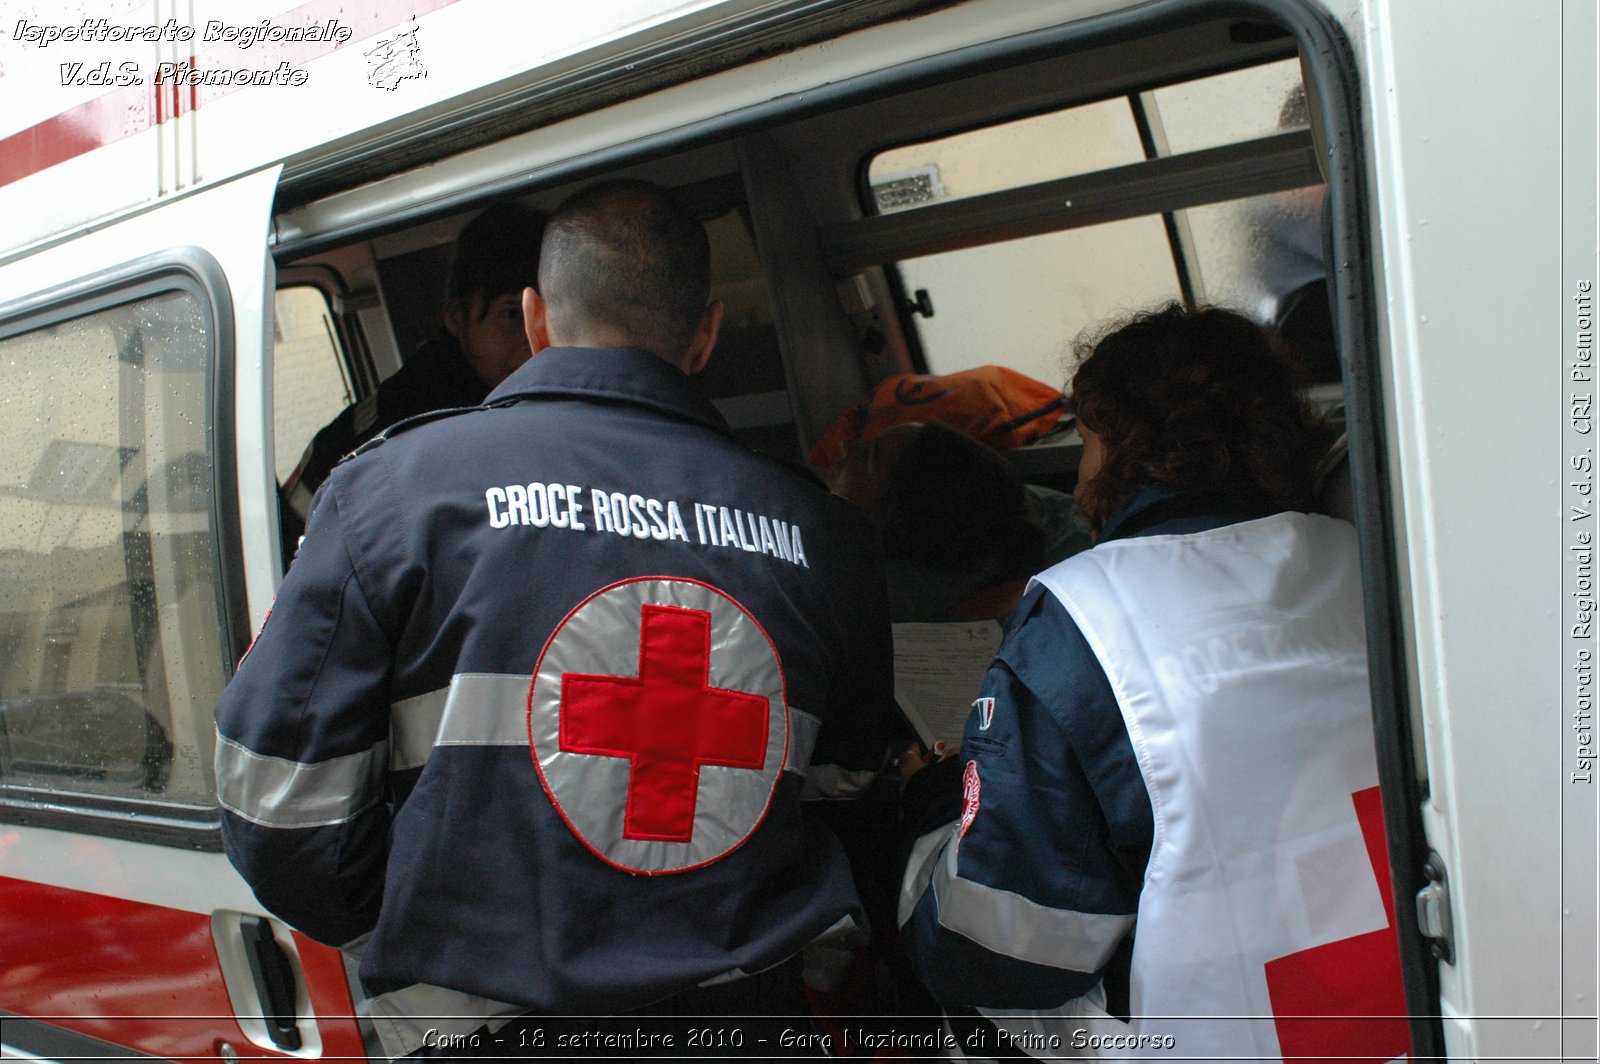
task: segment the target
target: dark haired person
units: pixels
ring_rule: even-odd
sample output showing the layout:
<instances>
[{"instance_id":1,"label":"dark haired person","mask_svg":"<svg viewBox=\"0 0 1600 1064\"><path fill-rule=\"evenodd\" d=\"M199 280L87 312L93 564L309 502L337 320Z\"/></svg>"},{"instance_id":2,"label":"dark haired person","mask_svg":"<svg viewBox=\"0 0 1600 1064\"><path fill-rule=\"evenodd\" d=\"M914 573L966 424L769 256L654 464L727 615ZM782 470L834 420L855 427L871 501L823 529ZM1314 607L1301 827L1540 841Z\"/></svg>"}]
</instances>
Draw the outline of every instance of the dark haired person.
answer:
<instances>
[{"instance_id":1,"label":"dark haired person","mask_svg":"<svg viewBox=\"0 0 1600 1064\"><path fill-rule=\"evenodd\" d=\"M267 908L317 940L339 944L367 935L360 974L388 1051L516 1056L792 1053L781 1031L805 1032L800 950L849 926L859 907L842 849L800 798L850 798L877 778L892 701L882 575L866 521L820 485L743 447L689 379L712 355L721 307L709 301L709 247L704 228L653 185L614 182L580 192L551 214L542 246L539 289L522 292L532 358L492 391L483 407L411 422L365 448L329 475L273 612L219 703L217 773L228 854ZM751 1021L726 1022L714 1042L688 1042L710 1016L787 1016L762 1034ZM615 1014L629 1018L556 1028L542 1016Z\"/></svg>"},{"instance_id":2,"label":"dark haired person","mask_svg":"<svg viewBox=\"0 0 1600 1064\"><path fill-rule=\"evenodd\" d=\"M291 553L304 527L316 491L339 460L388 427L407 418L437 410L476 405L531 354L522 319L521 292L536 281L545 213L510 201L490 207L471 220L459 236L446 286L441 328L371 394L348 407L317 433L281 489L285 547Z\"/></svg>"},{"instance_id":3,"label":"dark haired person","mask_svg":"<svg viewBox=\"0 0 1600 1064\"><path fill-rule=\"evenodd\" d=\"M1028 486L1001 453L941 423L906 423L846 446L846 459L832 472L831 488L860 507L881 531L893 621L969 620L1004 616L1016 602L1029 578L1043 566L1086 546L1086 539L1073 522L1072 503L1066 495Z\"/></svg>"},{"instance_id":4,"label":"dark haired person","mask_svg":"<svg viewBox=\"0 0 1600 1064\"><path fill-rule=\"evenodd\" d=\"M960 758L913 777L906 797L923 830L912 848L900 917L925 983L943 1003L977 1008L998 1025L989 1042L1046 1056L1068 1049L1088 1055L1270 1060L1325 1055L1385 1060L1406 1055L1408 1043L1377 790L1354 529L1306 511L1326 433L1300 396L1295 375L1258 326L1230 312L1172 307L1138 318L1104 337L1077 370L1072 390L1085 445L1076 497L1099 534L1096 546L1041 573L1017 608L966 729ZM961 798L937 792L939 776L961 773Z\"/></svg>"}]
</instances>

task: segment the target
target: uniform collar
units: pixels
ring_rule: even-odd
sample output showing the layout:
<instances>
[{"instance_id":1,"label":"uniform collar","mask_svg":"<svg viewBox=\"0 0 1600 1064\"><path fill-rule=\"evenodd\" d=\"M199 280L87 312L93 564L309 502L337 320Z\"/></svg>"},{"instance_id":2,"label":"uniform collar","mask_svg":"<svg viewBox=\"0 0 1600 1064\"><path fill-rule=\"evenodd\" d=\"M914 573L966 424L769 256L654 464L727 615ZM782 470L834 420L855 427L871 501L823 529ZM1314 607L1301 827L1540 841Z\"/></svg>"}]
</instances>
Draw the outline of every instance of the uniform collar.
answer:
<instances>
[{"instance_id":1,"label":"uniform collar","mask_svg":"<svg viewBox=\"0 0 1600 1064\"><path fill-rule=\"evenodd\" d=\"M650 353L631 349L555 347L543 350L520 367L490 393L484 405L500 405L534 397L561 396L593 398L624 402L653 408L674 417L698 423L727 435L731 432L723 416L697 390L689 375Z\"/></svg>"},{"instance_id":2,"label":"uniform collar","mask_svg":"<svg viewBox=\"0 0 1600 1064\"><path fill-rule=\"evenodd\" d=\"M1271 510L1243 502L1224 493L1186 491L1159 484L1147 484L1127 503L1113 512L1102 527L1097 542L1155 534L1183 534L1266 516Z\"/></svg>"}]
</instances>

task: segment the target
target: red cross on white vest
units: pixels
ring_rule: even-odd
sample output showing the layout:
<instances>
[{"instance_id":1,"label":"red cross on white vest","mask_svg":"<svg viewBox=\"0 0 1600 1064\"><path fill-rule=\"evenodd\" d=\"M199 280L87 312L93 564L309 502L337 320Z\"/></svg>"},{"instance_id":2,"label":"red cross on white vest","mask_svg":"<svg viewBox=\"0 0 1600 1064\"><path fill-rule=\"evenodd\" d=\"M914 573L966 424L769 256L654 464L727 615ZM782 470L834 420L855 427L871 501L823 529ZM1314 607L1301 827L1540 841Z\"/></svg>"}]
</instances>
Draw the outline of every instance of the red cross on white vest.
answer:
<instances>
[{"instance_id":1,"label":"red cross on white vest","mask_svg":"<svg viewBox=\"0 0 1600 1064\"><path fill-rule=\"evenodd\" d=\"M1343 1060L1384 1062L1409 1056L1410 1041L1379 789L1374 787L1350 795L1387 916L1386 927L1296 952L1266 963L1266 977L1282 1056L1285 1061L1320 1059L1333 1052Z\"/></svg>"},{"instance_id":2,"label":"red cross on white vest","mask_svg":"<svg viewBox=\"0 0 1600 1064\"><path fill-rule=\"evenodd\" d=\"M642 607L638 676L567 674L563 679L560 708L560 749L569 752L623 758L631 763L623 833L625 838L689 842L692 838L701 766L714 765L757 770L763 767L768 737L768 700L749 694L710 687L711 613L656 604Z\"/></svg>"}]
</instances>

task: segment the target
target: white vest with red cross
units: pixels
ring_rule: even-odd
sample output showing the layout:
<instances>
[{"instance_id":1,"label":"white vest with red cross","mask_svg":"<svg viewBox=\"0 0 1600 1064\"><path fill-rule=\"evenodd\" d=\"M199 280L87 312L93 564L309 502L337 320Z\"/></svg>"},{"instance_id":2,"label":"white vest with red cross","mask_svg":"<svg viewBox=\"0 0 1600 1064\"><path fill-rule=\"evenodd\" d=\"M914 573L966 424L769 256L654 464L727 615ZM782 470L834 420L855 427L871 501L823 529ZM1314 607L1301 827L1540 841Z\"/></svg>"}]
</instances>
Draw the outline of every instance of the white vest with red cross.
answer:
<instances>
[{"instance_id":1,"label":"white vest with red cross","mask_svg":"<svg viewBox=\"0 0 1600 1064\"><path fill-rule=\"evenodd\" d=\"M1362 616L1361 584L1354 529L1328 517L1287 513L1194 534L1139 537L1102 544L1039 575L1082 631L1116 694L1151 801L1155 832L1137 916L1131 975L1131 1025L1090 1021L1101 1056L1272 1060L1314 1055L1378 1061L1406 1058L1409 1044L1378 792Z\"/></svg>"}]
</instances>

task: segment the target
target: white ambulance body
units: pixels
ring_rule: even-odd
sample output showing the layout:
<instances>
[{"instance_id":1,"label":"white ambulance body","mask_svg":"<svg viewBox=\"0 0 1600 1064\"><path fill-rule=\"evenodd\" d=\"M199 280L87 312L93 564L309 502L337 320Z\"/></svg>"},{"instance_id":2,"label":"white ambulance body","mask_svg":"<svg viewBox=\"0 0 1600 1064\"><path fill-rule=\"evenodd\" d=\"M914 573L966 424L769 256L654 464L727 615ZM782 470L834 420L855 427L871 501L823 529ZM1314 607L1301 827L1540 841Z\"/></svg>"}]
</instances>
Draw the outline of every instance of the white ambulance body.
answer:
<instances>
[{"instance_id":1,"label":"white ambulance body","mask_svg":"<svg viewBox=\"0 0 1600 1064\"><path fill-rule=\"evenodd\" d=\"M677 190L708 222L730 328L709 385L734 428L754 445L799 459L838 413L884 376L1004 363L1059 386L1068 342L1107 319L1165 299L1229 303L1281 325L1287 297L1327 286L1331 371L1316 393L1348 429L1346 508L1360 533L1384 810L1415 1057L1593 1060L1597 1051L1593 325L1596 273L1596 10L1592 0L603 0L587 4L501 0L86 0L6 4L0 31L0 1035L7 1056L378 1056L346 958L266 917L221 853L212 767L213 702L268 608L284 568L277 488L317 428L395 369L431 327L453 235L485 204L514 197L547 207L592 178L640 175ZM1010 455L1030 481L1070 488L1077 441L1069 433Z\"/></svg>"}]
</instances>

